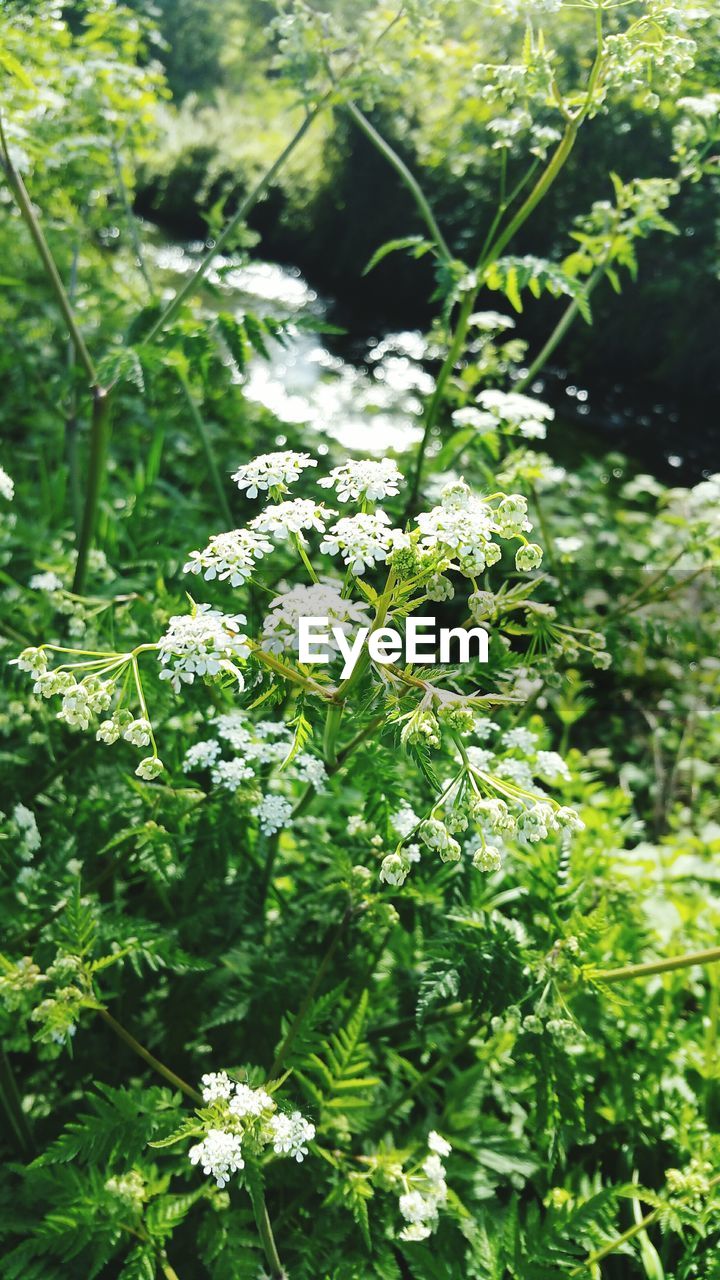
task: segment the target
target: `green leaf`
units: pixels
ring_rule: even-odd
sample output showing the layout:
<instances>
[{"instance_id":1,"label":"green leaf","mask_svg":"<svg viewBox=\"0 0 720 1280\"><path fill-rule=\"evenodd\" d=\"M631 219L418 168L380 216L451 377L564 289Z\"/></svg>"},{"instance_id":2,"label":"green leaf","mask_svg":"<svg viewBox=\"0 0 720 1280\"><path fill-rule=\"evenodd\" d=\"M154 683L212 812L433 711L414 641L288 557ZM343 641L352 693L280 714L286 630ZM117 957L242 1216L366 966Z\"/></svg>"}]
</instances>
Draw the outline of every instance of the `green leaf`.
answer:
<instances>
[{"instance_id":1,"label":"green leaf","mask_svg":"<svg viewBox=\"0 0 720 1280\"><path fill-rule=\"evenodd\" d=\"M413 235L405 237L393 239L385 243L379 248L374 253L363 270L362 274L367 275L385 258L392 253L404 250L412 250L412 256L418 259L433 248L432 243L421 236Z\"/></svg>"}]
</instances>

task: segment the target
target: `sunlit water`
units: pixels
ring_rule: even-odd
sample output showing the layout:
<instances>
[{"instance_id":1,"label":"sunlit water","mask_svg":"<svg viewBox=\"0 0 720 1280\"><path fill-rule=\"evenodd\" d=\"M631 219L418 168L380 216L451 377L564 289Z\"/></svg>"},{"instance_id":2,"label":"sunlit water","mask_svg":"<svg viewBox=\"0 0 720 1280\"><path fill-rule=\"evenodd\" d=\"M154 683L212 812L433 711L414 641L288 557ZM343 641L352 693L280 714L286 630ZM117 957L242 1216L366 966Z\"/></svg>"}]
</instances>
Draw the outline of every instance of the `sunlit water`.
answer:
<instances>
[{"instance_id":1,"label":"sunlit water","mask_svg":"<svg viewBox=\"0 0 720 1280\"><path fill-rule=\"evenodd\" d=\"M322 323L326 307L296 270L264 262L241 264L219 255L208 275L208 282L222 293L222 308L240 314L247 310L260 316L287 317L292 320L287 343L267 342L271 359L253 358L244 379L245 396L267 408L283 422L297 424L334 439L348 449L369 455L404 449L420 439L423 399L433 390L433 379L421 365L424 347L420 333L407 332L392 334L370 344L361 363L352 365L328 349L320 335L299 326L312 320ZM195 267L204 247L198 243L187 247L161 244L152 254L156 269L173 277L188 275Z\"/></svg>"}]
</instances>

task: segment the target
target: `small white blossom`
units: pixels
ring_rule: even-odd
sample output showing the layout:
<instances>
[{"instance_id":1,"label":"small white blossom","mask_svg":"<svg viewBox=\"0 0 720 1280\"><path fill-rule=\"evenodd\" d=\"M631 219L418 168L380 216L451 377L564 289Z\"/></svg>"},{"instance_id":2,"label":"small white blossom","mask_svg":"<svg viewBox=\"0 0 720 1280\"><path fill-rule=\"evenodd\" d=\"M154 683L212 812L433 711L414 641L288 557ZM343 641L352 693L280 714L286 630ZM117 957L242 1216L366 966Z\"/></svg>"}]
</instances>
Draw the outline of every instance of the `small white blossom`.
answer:
<instances>
[{"instance_id":1,"label":"small white blossom","mask_svg":"<svg viewBox=\"0 0 720 1280\"><path fill-rule=\"evenodd\" d=\"M48 593L64 590L64 584L57 574L51 571L47 571L35 574L30 578L29 583L30 589Z\"/></svg>"},{"instance_id":2,"label":"small white blossom","mask_svg":"<svg viewBox=\"0 0 720 1280\"><path fill-rule=\"evenodd\" d=\"M397 812L390 819L392 826L398 835L403 838L407 837L418 826L420 821L418 817L409 805L403 804Z\"/></svg>"},{"instance_id":3,"label":"small white blossom","mask_svg":"<svg viewBox=\"0 0 720 1280\"><path fill-rule=\"evenodd\" d=\"M384 511L379 510L371 514L361 514L342 518L331 527L320 545L320 550L331 555L341 554L345 563L354 574L361 574L375 564L386 561L390 550L394 543L394 532L390 527L390 519Z\"/></svg>"},{"instance_id":4,"label":"small white blossom","mask_svg":"<svg viewBox=\"0 0 720 1280\"><path fill-rule=\"evenodd\" d=\"M234 1085L225 1071L205 1073L201 1079L201 1091L204 1102L209 1103L222 1099L228 1100L233 1094Z\"/></svg>"},{"instance_id":5,"label":"small white blossom","mask_svg":"<svg viewBox=\"0 0 720 1280\"><path fill-rule=\"evenodd\" d=\"M535 749L538 740L536 734L524 727L520 726L506 731L502 736L502 741L504 746L509 749L518 749L527 754L531 754Z\"/></svg>"},{"instance_id":6,"label":"small white blossom","mask_svg":"<svg viewBox=\"0 0 720 1280\"><path fill-rule=\"evenodd\" d=\"M328 775L323 762L317 757L307 752L302 752L297 755L292 763L297 776L300 781L311 784L319 792L323 790L327 781Z\"/></svg>"},{"instance_id":7,"label":"small white blossom","mask_svg":"<svg viewBox=\"0 0 720 1280\"><path fill-rule=\"evenodd\" d=\"M451 1144L436 1131L432 1130L428 1136L428 1147L431 1152L441 1157L446 1157L450 1154L452 1149Z\"/></svg>"},{"instance_id":8,"label":"small white blossom","mask_svg":"<svg viewBox=\"0 0 720 1280\"><path fill-rule=\"evenodd\" d=\"M268 793L254 812L259 819L261 831L268 836L272 835L288 825L292 812L292 804L285 798L276 794Z\"/></svg>"},{"instance_id":9,"label":"small white blossom","mask_svg":"<svg viewBox=\"0 0 720 1280\"><path fill-rule=\"evenodd\" d=\"M244 1168L240 1136L220 1129L210 1129L202 1142L192 1147L188 1155L192 1164L200 1164L205 1175L214 1177L218 1187L222 1188L229 1182L231 1174L239 1171Z\"/></svg>"},{"instance_id":10,"label":"small white blossom","mask_svg":"<svg viewBox=\"0 0 720 1280\"><path fill-rule=\"evenodd\" d=\"M146 746L150 743L151 727L149 722L144 718L139 718L131 721L122 731L122 737L131 744L137 747L142 747Z\"/></svg>"},{"instance_id":11,"label":"small white blossom","mask_svg":"<svg viewBox=\"0 0 720 1280\"><path fill-rule=\"evenodd\" d=\"M170 619L166 633L158 642L159 660L163 667L159 678L170 680L173 688L179 693L181 682L192 683L196 676L214 676L224 669L234 675L240 687L244 688L244 681L236 663L245 659L249 653L244 635L239 634L241 625L247 621L243 615L226 615L205 604L199 604L189 615L176 615Z\"/></svg>"},{"instance_id":12,"label":"small white blossom","mask_svg":"<svg viewBox=\"0 0 720 1280\"><path fill-rule=\"evenodd\" d=\"M298 479L304 469L317 466L317 462L306 453L299 453L291 451L283 451L258 456L249 463L239 467L232 477L241 491L245 489L247 498L254 499L259 492L273 490L284 491Z\"/></svg>"},{"instance_id":13,"label":"small white blossom","mask_svg":"<svg viewBox=\"0 0 720 1280\"><path fill-rule=\"evenodd\" d=\"M247 761L240 757L229 760L218 760L212 768L211 777L213 784L219 786L232 793L236 792L243 782L254 777L254 771Z\"/></svg>"},{"instance_id":14,"label":"small white blossom","mask_svg":"<svg viewBox=\"0 0 720 1280\"><path fill-rule=\"evenodd\" d=\"M534 771L550 782L555 782L561 779L568 781L571 777L569 769L566 763L558 753L553 751L538 751L534 763Z\"/></svg>"},{"instance_id":15,"label":"small white blossom","mask_svg":"<svg viewBox=\"0 0 720 1280\"><path fill-rule=\"evenodd\" d=\"M253 574L256 562L273 550L271 542L251 529L240 529L214 535L203 550L191 552L188 560L184 566L184 572L202 575L206 581L218 580L222 581L229 580L231 586L236 587L243 585Z\"/></svg>"},{"instance_id":16,"label":"small white blossom","mask_svg":"<svg viewBox=\"0 0 720 1280\"><path fill-rule=\"evenodd\" d=\"M319 617L328 619L328 642L323 651L331 658L337 655L338 651L331 629L340 627L346 636L357 626L370 626L371 620L367 606L342 597L341 592L341 583L329 579L316 583L292 587L275 597L270 604L270 612L264 620L262 640L263 648L273 652L298 651L300 618Z\"/></svg>"},{"instance_id":17,"label":"small white blossom","mask_svg":"<svg viewBox=\"0 0 720 1280\"><path fill-rule=\"evenodd\" d=\"M296 499L269 506L250 522L250 527L264 533L276 534L297 533L312 529L324 534L329 519L339 513L335 510L331 509L310 499Z\"/></svg>"},{"instance_id":18,"label":"small white blossom","mask_svg":"<svg viewBox=\"0 0 720 1280\"><path fill-rule=\"evenodd\" d=\"M13 501L15 489L13 480L1 465L0 468L0 496L9 502Z\"/></svg>"},{"instance_id":19,"label":"small white blossom","mask_svg":"<svg viewBox=\"0 0 720 1280\"><path fill-rule=\"evenodd\" d=\"M186 752L183 764L183 770L187 772L197 769L209 768L217 759L221 751L220 743L213 739L194 743Z\"/></svg>"},{"instance_id":20,"label":"small white blossom","mask_svg":"<svg viewBox=\"0 0 720 1280\"><path fill-rule=\"evenodd\" d=\"M399 887L404 884L410 869L409 859L401 852L395 852L386 856L383 860L379 875L380 880L394 887Z\"/></svg>"},{"instance_id":21,"label":"small white blossom","mask_svg":"<svg viewBox=\"0 0 720 1280\"><path fill-rule=\"evenodd\" d=\"M257 1118L265 1112L274 1110L275 1105L273 1098L263 1089L253 1089L242 1082L235 1085L235 1091L229 1103L229 1109L238 1119Z\"/></svg>"},{"instance_id":22,"label":"small white blossom","mask_svg":"<svg viewBox=\"0 0 720 1280\"><path fill-rule=\"evenodd\" d=\"M338 501L377 501L389 496L397 496L403 477L393 459L384 459L380 461L364 459L357 461L350 461L333 469L328 477L319 479L318 484L323 487L336 489Z\"/></svg>"},{"instance_id":23,"label":"small white blossom","mask_svg":"<svg viewBox=\"0 0 720 1280\"><path fill-rule=\"evenodd\" d=\"M315 1138L315 1126L303 1118L299 1111L294 1111L290 1116L282 1114L273 1116L268 1124L272 1135L271 1139L275 1153L281 1155L288 1155L300 1163L308 1153L308 1143Z\"/></svg>"},{"instance_id":24,"label":"small white blossom","mask_svg":"<svg viewBox=\"0 0 720 1280\"><path fill-rule=\"evenodd\" d=\"M162 761L156 756L151 756L143 759L138 765L134 773L142 779L151 781L158 777L164 769Z\"/></svg>"}]
</instances>

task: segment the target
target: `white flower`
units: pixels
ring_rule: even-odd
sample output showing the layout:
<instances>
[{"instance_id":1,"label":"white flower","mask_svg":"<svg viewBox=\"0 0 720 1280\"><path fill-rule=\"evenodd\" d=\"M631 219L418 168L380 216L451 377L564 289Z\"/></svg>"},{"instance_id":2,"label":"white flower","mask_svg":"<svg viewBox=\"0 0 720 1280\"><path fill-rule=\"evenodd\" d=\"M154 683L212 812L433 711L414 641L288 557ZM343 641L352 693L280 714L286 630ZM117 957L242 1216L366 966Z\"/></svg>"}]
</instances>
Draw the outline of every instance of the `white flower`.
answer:
<instances>
[{"instance_id":1,"label":"white flower","mask_svg":"<svg viewBox=\"0 0 720 1280\"><path fill-rule=\"evenodd\" d=\"M293 765L299 780L311 784L319 792L323 790L328 778L327 772L323 763L319 758L307 752L303 752L297 755L293 761Z\"/></svg>"},{"instance_id":2,"label":"white flower","mask_svg":"<svg viewBox=\"0 0 720 1280\"><path fill-rule=\"evenodd\" d=\"M555 548L560 555L570 557L583 548L585 542L582 538L574 536L556 537L554 543Z\"/></svg>"},{"instance_id":3,"label":"white flower","mask_svg":"<svg viewBox=\"0 0 720 1280\"><path fill-rule=\"evenodd\" d=\"M494 732L498 731L500 726L488 717L478 716L474 722L473 732L480 742L486 741Z\"/></svg>"},{"instance_id":4,"label":"white flower","mask_svg":"<svg viewBox=\"0 0 720 1280\"><path fill-rule=\"evenodd\" d=\"M353 573L360 574L374 565L385 561L394 542L395 531L389 528L390 520L385 511L379 510L374 513L342 518L331 527L320 545L320 550L331 555L341 554L345 563Z\"/></svg>"},{"instance_id":5,"label":"white flower","mask_svg":"<svg viewBox=\"0 0 720 1280\"><path fill-rule=\"evenodd\" d=\"M474 853L472 861L475 868L487 873L494 872L500 869L502 865L502 859L501 854L498 848L489 844L485 844L480 846Z\"/></svg>"},{"instance_id":6,"label":"white flower","mask_svg":"<svg viewBox=\"0 0 720 1280\"><path fill-rule=\"evenodd\" d=\"M534 750L537 744L537 735L523 726L507 730L502 736L502 741L504 746L509 749L518 749L527 754L531 754Z\"/></svg>"},{"instance_id":7,"label":"white flower","mask_svg":"<svg viewBox=\"0 0 720 1280\"><path fill-rule=\"evenodd\" d=\"M241 1120L248 1117L257 1118L264 1112L273 1110L275 1106L273 1099L264 1089L253 1089L244 1083L238 1083L235 1087L235 1092L229 1103L229 1110Z\"/></svg>"},{"instance_id":8,"label":"white flower","mask_svg":"<svg viewBox=\"0 0 720 1280\"><path fill-rule=\"evenodd\" d=\"M518 819L518 834L525 843L536 843L546 838L550 830L556 830L558 825L551 806L545 803L538 803L531 808L523 810Z\"/></svg>"},{"instance_id":9,"label":"white flower","mask_svg":"<svg viewBox=\"0 0 720 1280\"><path fill-rule=\"evenodd\" d=\"M195 605L192 614L175 616L170 619L166 633L158 642L159 661L163 667L160 678L170 680L173 688L179 693L181 682L192 683L196 676L214 676L224 669L234 675L240 688L244 688L244 681L236 663L247 658L249 652L244 635L239 634L240 625L246 622L244 615L226 615L205 604Z\"/></svg>"},{"instance_id":10,"label":"white flower","mask_svg":"<svg viewBox=\"0 0 720 1280\"><path fill-rule=\"evenodd\" d=\"M550 782L554 782L560 779L569 780L571 776L567 764L557 752L551 751L538 751L534 765L534 771Z\"/></svg>"},{"instance_id":11,"label":"white flower","mask_svg":"<svg viewBox=\"0 0 720 1280\"><path fill-rule=\"evenodd\" d=\"M315 1136L315 1126L303 1118L299 1111L295 1111L289 1116L282 1114L273 1116L269 1123L273 1148L277 1155L288 1155L300 1163L308 1153L307 1143L313 1140Z\"/></svg>"},{"instance_id":12,"label":"white flower","mask_svg":"<svg viewBox=\"0 0 720 1280\"><path fill-rule=\"evenodd\" d=\"M15 491L14 486L14 482L7 472L0 465L0 495L9 502L13 501Z\"/></svg>"},{"instance_id":13,"label":"white flower","mask_svg":"<svg viewBox=\"0 0 720 1280\"><path fill-rule=\"evenodd\" d=\"M182 571L197 574L201 574L207 582L216 579L220 581L228 580L233 587L241 586L250 578L255 568L255 562L272 550L272 544L265 538L249 529L238 529L213 536L203 551L192 551Z\"/></svg>"},{"instance_id":14,"label":"white flower","mask_svg":"<svg viewBox=\"0 0 720 1280\"><path fill-rule=\"evenodd\" d=\"M236 792L241 783L254 777L254 771L247 761L240 757L229 760L218 760L211 770L211 777L213 784L220 786L232 793Z\"/></svg>"},{"instance_id":15,"label":"white flower","mask_svg":"<svg viewBox=\"0 0 720 1280\"><path fill-rule=\"evenodd\" d=\"M190 1162L194 1165L200 1164L205 1175L214 1178L218 1187L222 1188L228 1183L231 1174L244 1168L240 1136L218 1129L210 1129L202 1142L192 1147L189 1153Z\"/></svg>"},{"instance_id":16,"label":"white flower","mask_svg":"<svg viewBox=\"0 0 720 1280\"><path fill-rule=\"evenodd\" d=\"M515 560L516 568L520 571L530 571L538 567L542 561L542 549L536 544L528 543L517 549Z\"/></svg>"},{"instance_id":17,"label":"white flower","mask_svg":"<svg viewBox=\"0 0 720 1280\"><path fill-rule=\"evenodd\" d=\"M47 665L48 659L44 649L30 647L23 650L15 661L19 671L26 671L37 677L45 674L47 670Z\"/></svg>"},{"instance_id":18,"label":"white flower","mask_svg":"<svg viewBox=\"0 0 720 1280\"><path fill-rule=\"evenodd\" d=\"M51 571L35 574L30 578L29 585L30 589L49 593L64 590L64 584L57 574Z\"/></svg>"},{"instance_id":19,"label":"white flower","mask_svg":"<svg viewBox=\"0 0 720 1280\"><path fill-rule=\"evenodd\" d=\"M432 1227L428 1225L424 1222L420 1222L412 1223L403 1228L399 1233L399 1238L409 1242L421 1242L429 1237L432 1233Z\"/></svg>"},{"instance_id":20,"label":"white flower","mask_svg":"<svg viewBox=\"0 0 720 1280\"><path fill-rule=\"evenodd\" d=\"M117 741L120 736L121 730L121 723L114 717L102 721L96 733L96 740L110 745Z\"/></svg>"},{"instance_id":21,"label":"white flower","mask_svg":"<svg viewBox=\"0 0 720 1280\"><path fill-rule=\"evenodd\" d=\"M333 469L328 477L321 478L317 483L323 487L336 489L338 499L342 502L351 501L377 501L389 496L397 495L403 478L394 460L386 458L380 461L368 460L349 461Z\"/></svg>"},{"instance_id":22,"label":"white flower","mask_svg":"<svg viewBox=\"0 0 720 1280\"><path fill-rule=\"evenodd\" d=\"M501 554L499 547L491 541L495 526L492 508L472 494L462 483L451 487L444 494L440 505L427 512L420 513L416 521L421 533L421 546L427 550L436 549L457 561L461 571L471 576L475 576L497 561Z\"/></svg>"},{"instance_id":23,"label":"white flower","mask_svg":"<svg viewBox=\"0 0 720 1280\"><path fill-rule=\"evenodd\" d=\"M379 876L380 880L395 887L403 886L410 869L409 859L401 852L395 852L386 856L383 860Z\"/></svg>"},{"instance_id":24,"label":"white flower","mask_svg":"<svg viewBox=\"0 0 720 1280\"><path fill-rule=\"evenodd\" d=\"M436 1131L429 1132L427 1145L431 1152L441 1157L446 1157L450 1154L452 1149L451 1144Z\"/></svg>"},{"instance_id":25,"label":"white flower","mask_svg":"<svg viewBox=\"0 0 720 1280\"><path fill-rule=\"evenodd\" d=\"M204 1102L209 1103L222 1099L228 1099L232 1096L234 1085L226 1073L223 1071L204 1074L201 1079L201 1091Z\"/></svg>"},{"instance_id":26,"label":"white flower","mask_svg":"<svg viewBox=\"0 0 720 1280\"><path fill-rule=\"evenodd\" d=\"M409 805L403 804L397 812L390 819L392 826L398 835L403 838L407 837L419 824L420 820Z\"/></svg>"},{"instance_id":27,"label":"white flower","mask_svg":"<svg viewBox=\"0 0 720 1280\"><path fill-rule=\"evenodd\" d=\"M445 1168L438 1153L432 1153L427 1156L422 1165L423 1172L431 1186L431 1196L435 1203L444 1203L447 1198L447 1184L445 1178Z\"/></svg>"},{"instance_id":28,"label":"white flower","mask_svg":"<svg viewBox=\"0 0 720 1280\"><path fill-rule=\"evenodd\" d=\"M136 775L145 780L153 780L158 777L164 769L164 765L157 756L151 756L143 759L138 765L135 771Z\"/></svg>"},{"instance_id":29,"label":"white flower","mask_svg":"<svg viewBox=\"0 0 720 1280\"><path fill-rule=\"evenodd\" d=\"M277 596L270 604L270 612L264 620L262 638L262 645L264 649L277 653L288 651L298 652L300 619L310 617L327 618L329 639L325 651L329 657L334 658L339 651L332 635L332 628L340 628L346 636L359 626L370 626L371 620L367 606L341 597L341 583L326 578L318 583L292 587Z\"/></svg>"},{"instance_id":30,"label":"white flower","mask_svg":"<svg viewBox=\"0 0 720 1280\"><path fill-rule=\"evenodd\" d=\"M212 739L193 744L186 752L182 769L187 772L196 769L209 768L217 759L221 751L220 743Z\"/></svg>"},{"instance_id":31,"label":"white flower","mask_svg":"<svg viewBox=\"0 0 720 1280\"><path fill-rule=\"evenodd\" d=\"M495 417L497 421L505 423L522 431L522 426L530 424L534 426L553 421L556 412L547 404L516 392L506 392L496 389L488 389L481 392L478 397L478 403Z\"/></svg>"},{"instance_id":32,"label":"white flower","mask_svg":"<svg viewBox=\"0 0 720 1280\"><path fill-rule=\"evenodd\" d=\"M269 506L250 522L250 528L266 533L285 534L289 532L300 533L305 530L314 529L321 533L325 532L327 521L338 512L310 499L296 499Z\"/></svg>"},{"instance_id":33,"label":"white flower","mask_svg":"<svg viewBox=\"0 0 720 1280\"><path fill-rule=\"evenodd\" d=\"M514 758L506 758L497 765L495 771L498 777L511 781L521 788L528 790L533 787L533 778L532 771L527 761Z\"/></svg>"},{"instance_id":34,"label":"white flower","mask_svg":"<svg viewBox=\"0 0 720 1280\"><path fill-rule=\"evenodd\" d=\"M453 412L451 416L454 424L457 428L471 427L483 434L495 429L498 425L496 417L492 413L482 411L473 406L467 406Z\"/></svg>"},{"instance_id":35,"label":"white flower","mask_svg":"<svg viewBox=\"0 0 720 1280\"><path fill-rule=\"evenodd\" d=\"M292 812L293 805L285 798L276 794L270 793L265 796L260 804L254 811L259 820L261 830L265 835L270 836L288 825Z\"/></svg>"},{"instance_id":36,"label":"white flower","mask_svg":"<svg viewBox=\"0 0 720 1280\"><path fill-rule=\"evenodd\" d=\"M399 1206L402 1216L409 1222L415 1224L427 1222L435 1217L435 1206L416 1189L402 1194L399 1199Z\"/></svg>"},{"instance_id":37,"label":"white flower","mask_svg":"<svg viewBox=\"0 0 720 1280\"><path fill-rule=\"evenodd\" d=\"M151 727L149 722L144 718L139 718L131 721L122 731L122 737L134 746L139 747L147 746L150 742Z\"/></svg>"},{"instance_id":38,"label":"white flower","mask_svg":"<svg viewBox=\"0 0 720 1280\"><path fill-rule=\"evenodd\" d=\"M41 840L34 813L24 805L20 803L13 808L12 816L20 834L23 847L23 852L27 859L31 859L33 854L41 846Z\"/></svg>"},{"instance_id":39,"label":"white flower","mask_svg":"<svg viewBox=\"0 0 720 1280\"><path fill-rule=\"evenodd\" d=\"M298 453L291 451L282 451L258 456L249 463L239 467L232 477L241 491L245 489L247 497L251 499L257 497L259 492L271 490L285 491L287 487L298 479L304 469L317 466L317 462L306 453Z\"/></svg>"}]
</instances>

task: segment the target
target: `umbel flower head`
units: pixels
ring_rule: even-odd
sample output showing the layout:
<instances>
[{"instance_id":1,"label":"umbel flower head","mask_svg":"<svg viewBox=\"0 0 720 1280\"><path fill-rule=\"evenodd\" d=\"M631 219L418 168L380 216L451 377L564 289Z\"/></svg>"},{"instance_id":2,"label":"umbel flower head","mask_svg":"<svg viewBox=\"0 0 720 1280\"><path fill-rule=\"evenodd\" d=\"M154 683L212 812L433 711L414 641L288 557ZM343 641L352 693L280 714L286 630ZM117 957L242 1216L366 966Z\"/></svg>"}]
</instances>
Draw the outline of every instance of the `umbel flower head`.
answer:
<instances>
[{"instance_id":1,"label":"umbel flower head","mask_svg":"<svg viewBox=\"0 0 720 1280\"><path fill-rule=\"evenodd\" d=\"M247 637L240 634L240 626L246 622L244 615L226 615L206 604L196 604L190 614L171 616L166 633L158 642L159 660L163 667L160 678L169 680L177 693L183 683L193 683L195 676L213 676L224 670L234 675L240 688L244 687L243 677L237 665L248 657Z\"/></svg>"},{"instance_id":2,"label":"umbel flower head","mask_svg":"<svg viewBox=\"0 0 720 1280\"><path fill-rule=\"evenodd\" d=\"M384 459L380 461L366 459L358 461L350 461L333 469L328 476L319 479L318 484L322 487L335 489L339 501L377 501L389 496L397 496L403 477L393 459Z\"/></svg>"},{"instance_id":3,"label":"umbel flower head","mask_svg":"<svg viewBox=\"0 0 720 1280\"><path fill-rule=\"evenodd\" d=\"M201 1166L205 1175L213 1178L219 1187L225 1187L233 1173L240 1172L245 1166L243 1144L247 1144L255 1158L265 1147L272 1147L276 1156L289 1157L300 1164L309 1153L309 1144L315 1138L315 1126L297 1110L288 1115L278 1111L273 1097L264 1089L233 1081L224 1071L207 1073L201 1079L201 1091L206 1110L199 1112L208 1125L203 1139L189 1150L189 1159L192 1164Z\"/></svg>"},{"instance_id":4,"label":"umbel flower head","mask_svg":"<svg viewBox=\"0 0 720 1280\"><path fill-rule=\"evenodd\" d=\"M282 451L268 454L260 455L247 464L239 467L232 477L240 490L245 492L247 497L251 499L256 498L261 491L276 491L281 494L298 479L304 469L317 466L317 461L307 454L290 451Z\"/></svg>"}]
</instances>

